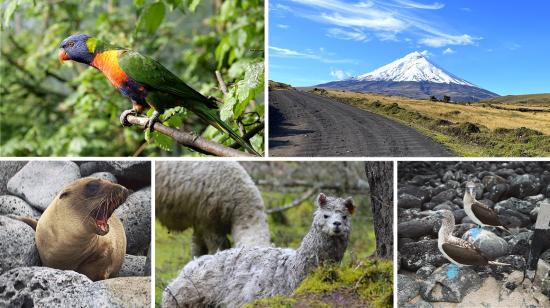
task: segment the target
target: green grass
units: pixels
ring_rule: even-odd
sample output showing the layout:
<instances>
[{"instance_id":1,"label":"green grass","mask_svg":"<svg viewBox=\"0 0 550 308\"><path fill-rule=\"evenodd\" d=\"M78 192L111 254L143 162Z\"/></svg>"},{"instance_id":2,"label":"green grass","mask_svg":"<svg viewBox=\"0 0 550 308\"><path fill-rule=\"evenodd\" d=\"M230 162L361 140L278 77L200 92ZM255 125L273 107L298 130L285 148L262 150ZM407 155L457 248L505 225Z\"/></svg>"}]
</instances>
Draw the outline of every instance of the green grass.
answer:
<instances>
[{"instance_id":1,"label":"green grass","mask_svg":"<svg viewBox=\"0 0 550 308\"><path fill-rule=\"evenodd\" d=\"M192 232L191 228L183 232L170 232L157 220L155 224L156 237L155 258L155 268L156 272L155 283L155 303L159 307L162 296L162 292L171 280L175 278L181 269L190 259L190 247ZM314 206L312 202L308 201L296 207L277 214L268 215L268 222L270 227L271 239L276 247L286 247L297 248L303 237L308 231L312 221ZM372 213L368 196L364 195L353 196L357 209L356 213L352 218L352 224L353 228L349 246L344 257L343 264L359 264L367 259L375 250L375 238L372 223ZM285 204L299 197L300 193L263 193L264 200L276 200L279 205ZM291 307L292 303L285 300L280 303L270 307Z\"/></svg>"},{"instance_id":2,"label":"green grass","mask_svg":"<svg viewBox=\"0 0 550 308\"><path fill-rule=\"evenodd\" d=\"M393 261L370 258L362 260L359 264L344 262L341 266L333 265L326 265L318 268L306 278L298 288L289 297L279 296L271 298L258 300L245 306L249 308L256 307L292 307L297 304L310 307L334 307L339 306L338 297L322 297L328 294L338 293L347 295L346 303L352 307L366 305L379 308L392 307L393 303ZM323 299L324 303L319 300Z\"/></svg>"},{"instance_id":3,"label":"green grass","mask_svg":"<svg viewBox=\"0 0 550 308\"><path fill-rule=\"evenodd\" d=\"M183 232L170 232L156 219L155 226L155 302L157 306L160 306L163 291L170 281L176 277L179 272L190 259L190 249L192 230L190 229Z\"/></svg>"},{"instance_id":4,"label":"green grass","mask_svg":"<svg viewBox=\"0 0 550 308\"><path fill-rule=\"evenodd\" d=\"M533 157L550 156L550 136L535 130L524 127L516 128L497 128L492 130L478 123L461 122L455 123L441 119L433 118L413 110L402 104L396 102L390 103L377 100L372 101L366 98L361 98L359 94L347 97L337 96L330 91L324 95L338 100L344 103L382 115L390 119L398 121L410 126L444 145L459 156L474 157L494 156L509 157ZM321 95L319 91L314 93Z\"/></svg>"}]
</instances>

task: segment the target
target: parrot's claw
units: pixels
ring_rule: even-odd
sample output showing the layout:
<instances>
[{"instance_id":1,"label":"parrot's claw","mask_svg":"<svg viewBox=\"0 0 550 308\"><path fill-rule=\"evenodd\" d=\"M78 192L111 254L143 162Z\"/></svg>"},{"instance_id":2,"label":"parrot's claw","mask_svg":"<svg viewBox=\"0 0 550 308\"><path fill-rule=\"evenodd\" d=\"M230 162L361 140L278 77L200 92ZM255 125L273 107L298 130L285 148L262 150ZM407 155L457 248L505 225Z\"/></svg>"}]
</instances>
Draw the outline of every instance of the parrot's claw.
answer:
<instances>
[{"instance_id":1,"label":"parrot's claw","mask_svg":"<svg viewBox=\"0 0 550 308\"><path fill-rule=\"evenodd\" d=\"M123 125L121 126L127 127L132 126L132 123L128 122L127 117L129 115L137 115L136 111L132 109L130 109L122 112L119 118L120 122Z\"/></svg>"},{"instance_id":2,"label":"parrot's claw","mask_svg":"<svg viewBox=\"0 0 550 308\"><path fill-rule=\"evenodd\" d=\"M148 121L145 126L145 129L149 129L151 132L153 131L155 122L157 122L159 118L160 114L159 112L155 110L152 115L148 120Z\"/></svg>"}]
</instances>

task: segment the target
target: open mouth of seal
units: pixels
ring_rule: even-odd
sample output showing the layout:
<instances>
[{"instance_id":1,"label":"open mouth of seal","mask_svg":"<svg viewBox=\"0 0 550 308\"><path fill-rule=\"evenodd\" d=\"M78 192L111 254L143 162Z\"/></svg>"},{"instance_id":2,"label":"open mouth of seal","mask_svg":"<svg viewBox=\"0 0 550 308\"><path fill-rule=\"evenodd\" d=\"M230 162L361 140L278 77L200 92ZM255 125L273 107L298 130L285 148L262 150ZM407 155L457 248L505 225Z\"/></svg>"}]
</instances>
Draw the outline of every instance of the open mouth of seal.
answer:
<instances>
[{"instance_id":1,"label":"open mouth of seal","mask_svg":"<svg viewBox=\"0 0 550 308\"><path fill-rule=\"evenodd\" d=\"M90 216L94 221L98 231L98 234L103 235L107 234L109 231L109 227L108 220L116 209L124 202L129 194L129 191L124 188L117 192L113 192L108 198L99 203L99 205L90 212Z\"/></svg>"}]
</instances>

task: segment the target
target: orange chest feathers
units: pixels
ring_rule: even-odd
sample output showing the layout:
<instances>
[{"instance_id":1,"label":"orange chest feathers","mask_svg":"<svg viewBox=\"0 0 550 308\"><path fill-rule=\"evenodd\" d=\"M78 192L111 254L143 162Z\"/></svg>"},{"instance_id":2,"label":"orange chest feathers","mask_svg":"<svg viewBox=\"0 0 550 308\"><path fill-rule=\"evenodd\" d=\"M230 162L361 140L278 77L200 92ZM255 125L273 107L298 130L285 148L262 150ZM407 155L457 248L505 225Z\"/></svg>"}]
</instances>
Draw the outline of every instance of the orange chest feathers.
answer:
<instances>
[{"instance_id":1,"label":"orange chest feathers","mask_svg":"<svg viewBox=\"0 0 550 308\"><path fill-rule=\"evenodd\" d=\"M120 67L118 63L118 55L119 51L115 50L111 50L103 52L97 54L91 64L100 71L108 78L112 85L118 88L123 84L129 79L127 75Z\"/></svg>"}]
</instances>

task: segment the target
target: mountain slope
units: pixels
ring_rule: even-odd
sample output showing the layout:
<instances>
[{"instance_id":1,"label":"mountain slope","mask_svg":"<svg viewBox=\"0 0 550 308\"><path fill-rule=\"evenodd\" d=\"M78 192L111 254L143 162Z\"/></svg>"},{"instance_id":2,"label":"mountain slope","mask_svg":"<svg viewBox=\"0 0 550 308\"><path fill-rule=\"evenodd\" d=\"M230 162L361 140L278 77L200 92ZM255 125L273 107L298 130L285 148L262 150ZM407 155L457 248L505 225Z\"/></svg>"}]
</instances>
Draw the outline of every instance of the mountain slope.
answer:
<instances>
[{"instance_id":1,"label":"mountain slope","mask_svg":"<svg viewBox=\"0 0 550 308\"><path fill-rule=\"evenodd\" d=\"M355 91L360 91L377 93L381 94L403 96L414 98L427 98L434 96L440 98L445 95L450 96L453 101L473 102L499 95L481 88L444 70L431 62L421 53L414 52L368 73L342 81L336 81L318 85L318 87L334 88Z\"/></svg>"}]
</instances>

